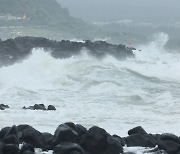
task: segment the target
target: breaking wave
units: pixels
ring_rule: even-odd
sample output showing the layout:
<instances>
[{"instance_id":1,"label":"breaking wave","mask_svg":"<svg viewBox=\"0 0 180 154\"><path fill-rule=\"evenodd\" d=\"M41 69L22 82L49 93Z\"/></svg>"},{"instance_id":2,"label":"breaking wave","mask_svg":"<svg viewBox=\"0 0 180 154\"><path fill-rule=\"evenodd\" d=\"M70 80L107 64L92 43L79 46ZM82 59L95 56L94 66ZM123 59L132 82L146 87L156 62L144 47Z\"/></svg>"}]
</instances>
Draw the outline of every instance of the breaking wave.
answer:
<instances>
[{"instance_id":1,"label":"breaking wave","mask_svg":"<svg viewBox=\"0 0 180 154\"><path fill-rule=\"evenodd\" d=\"M100 60L98 58L91 56L84 50L78 55L63 59L55 59L42 49L33 49L32 54L29 58L20 63L17 63L11 66L0 68L0 101L17 109L16 116L10 112L4 114L0 113L0 117L3 117L0 123L1 127L16 123L29 123L37 128L41 130L48 129L52 126L56 128L57 122L60 123L70 121L81 123L87 127L96 124L106 129L110 132L116 132L119 134L126 134L122 131L141 124L147 131L161 132L171 130L173 133L180 125L179 120L180 116L179 107L180 98L179 94L180 84L180 55L165 50L164 46L168 40L168 35L163 33L159 33L154 40L148 44L138 46L136 51L134 51L136 58L121 61L109 55ZM38 122L42 113L36 112L32 114L26 114L20 110L24 105L32 105L36 103L52 104L57 107L57 112L49 114L43 114L43 119L46 123ZM9 117L9 121L5 120Z\"/></svg>"}]
</instances>

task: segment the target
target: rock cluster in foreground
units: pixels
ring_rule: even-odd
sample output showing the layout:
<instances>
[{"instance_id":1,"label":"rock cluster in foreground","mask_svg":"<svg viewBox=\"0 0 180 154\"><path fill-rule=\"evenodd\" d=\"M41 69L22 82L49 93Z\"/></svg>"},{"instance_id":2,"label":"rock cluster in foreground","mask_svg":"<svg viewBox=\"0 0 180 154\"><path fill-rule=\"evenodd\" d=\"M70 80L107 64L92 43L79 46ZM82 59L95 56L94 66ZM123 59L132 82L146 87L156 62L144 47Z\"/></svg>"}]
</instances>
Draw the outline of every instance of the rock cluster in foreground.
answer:
<instances>
[{"instance_id":1,"label":"rock cluster in foreground","mask_svg":"<svg viewBox=\"0 0 180 154\"><path fill-rule=\"evenodd\" d=\"M128 131L129 136L123 138L117 135L111 135L102 128L94 126L87 130L86 128L79 124L75 124L70 122L69 123L65 123L58 126L53 134L46 132L40 132L31 126L29 125L21 125L3 128L0 132L0 154L35 154L35 148L39 148L43 151L53 150L53 154L118 154L122 153L127 154L134 154L130 152L123 152L124 146L133 147L135 146L146 147L153 149L145 152L147 153L151 153L153 152L157 154L163 153L174 154L180 154L180 138L172 134L148 134L143 128L139 126Z\"/></svg>"},{"instance_id":2,"label":"rock cluster in foreground","mask_svg":"<svg viewBox=\"0 0 180 154\"><path fill-rule=\"evenodd\" d=\"M97 41L93 42L89 40L87 40L83 42L77 42L66 40L59 41L55 41L40 37L30 37L26 36L28 37L18 37L14 39L9 39L4 41L0 41L0 66L9 65L13 64L16 62L20 61L30 55L33 48L43 48L48 51L49 50L51 54L54 58L67 58L80 53L83 49L88 50L89 54L98 58L100 58L108 54L109 55L113 56L119 59L125 59L125 58L134 56L133 52L134 48L129 48L124 45L120 44L119 45L113 44L108 43L104 41Z\"/></svg>"}]
</instances>

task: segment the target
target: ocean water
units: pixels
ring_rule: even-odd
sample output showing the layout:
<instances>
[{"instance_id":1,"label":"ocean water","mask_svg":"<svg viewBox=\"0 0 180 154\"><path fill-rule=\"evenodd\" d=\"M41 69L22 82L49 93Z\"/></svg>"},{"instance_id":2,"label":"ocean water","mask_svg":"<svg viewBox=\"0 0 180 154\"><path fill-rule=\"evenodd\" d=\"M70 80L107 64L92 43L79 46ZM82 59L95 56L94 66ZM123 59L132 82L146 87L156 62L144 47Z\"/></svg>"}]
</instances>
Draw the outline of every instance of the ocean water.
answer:
<instances>
[{"instance_id":1,"label":"ocean water","mask_svg":"<svg viewBox=\"0 0 180 154\"><path fill-rule=\"evenodd\" d=\"M32 55L20 63L17 63L11 66L0 68L0 103L8 104L10 108L0 112L0 129L7 126L22 124L29 124L43 132L47 131L53 133L58 125L65 122L72 122L81 124L88 128L94 125L102 127L108 132L112 134L117 134L121 136L127 136L127 131L132 128L141 125L148 133L163 133L167 132L179 135L180 121L180 54L172 52L166 51L164 47L168 40L168 34L161 33L156 36L154 40L145 45L136 46L138 50L134 51L136 58L121 61L113 57L108 55L101 60L91 56L84 50L78 55L64 59L55 59L42 49L33 49ZM46 105L52 104L58 109L55 111L39 111L23 110L22 107L32 105L42 103Z\"/></svg>"}]
</instances>

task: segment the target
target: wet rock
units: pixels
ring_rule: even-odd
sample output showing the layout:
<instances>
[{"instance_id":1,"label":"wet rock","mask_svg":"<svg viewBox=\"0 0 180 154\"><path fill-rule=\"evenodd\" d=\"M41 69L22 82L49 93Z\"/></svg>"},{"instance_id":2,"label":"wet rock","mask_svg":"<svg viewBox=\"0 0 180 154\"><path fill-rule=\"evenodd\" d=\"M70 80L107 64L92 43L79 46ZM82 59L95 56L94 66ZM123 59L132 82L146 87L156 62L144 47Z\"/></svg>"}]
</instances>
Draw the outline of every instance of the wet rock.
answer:
<instances>
[{"instance_id":1,"label":"wet rock","mask_svg":"<svg viewBox=\"0 0 180 154\"><path fill-rule=\"evenodd\" d=\"M137 126L139 127L136 127L128 131L129 136L130 135L139 133L140 134L147 134L147 133L141 126Z\"/></svg>"},{"instance_id":2,"label":"wet rock","mask_svg":"<svg viewBox=\"0 0 180 154\"><path fill-rule=\"evenodd\" d=\"M41 111L50 110L48 111L52 110L56 110L56 108L52 105L48 105L48 106L47 110L44 104L36 104L33 106L25 107L25 105L22 109L36 110L43 110Z\"/></svg>"},{"instance_id":3,"label":"wet rock","mask_svg":"<svg viewBox=\"0 0 180 154\"><path fill-rule=\"evenodd\" d=\"M1 140L0 142L0 154L3 154L2 151L4 144Z\"/></svg>"},{"instance_id":4,"label":"wet rock","mask_svg":"<svg viewBox=\"0 0 180 154\"><path fill-rule=\"evenodd\" d=\"M43 136L42 133L41 133L32 127L25 129L22 133L22 138L21 136L20 140L26 143L32 144L34 147L43 149L44 147L44 145L45 141Z\"/></svg>"},{"instance_id":5,"label":"wet rock","mask_svg":"<svg viewBox=\"0 0 180 154\"><path fill-rule=\"evenodd\" d=\"M162 134L160 139L163 140L170 140L178 143L179 145L180 143L180 138L177 136L173 134L167 133L163 134Z\"/></svg>"},{"instance_id":6,"label":"wet rock","mask_svg":"<svg viewBox=\"0 0 180 154\"><path fill-rule=\"evenodd\" d=\"M56 108L52 105L48 105L47 111L48 110L56 110Z\"/></svg>"},{"instance_id":7,"label":"wet rock","mask_svg":"<svg viewBox=\"0 0 180 154\"><path fill-rule=\"evenodd\" d=\"M8 136L12 134L16 136L17 138L18 136L18 130L17 126L14 125L10 128L9 128L5 136Z\"/></svg>"},{"instance_id":8,"label":"wet rock","mask_svg":"<svg viewBox=\"0 0 180 154\"><path fill-rule=\"evenodd\" d=\"M45 133L42 133L43 139L44 137L44 150L52 150L53 148L52 147L53 135L47 132L43 132Z\"/></svg>"},{"instance_id":9,"label":"wet rock","mask_svg":"<svg viewBox=\"0 0 180 154\"><path fill-rule=\"evenodd\" d=\"M4 110L8 108L9 108L9 106L4 104L0 104L0 110Z\"/></svg>"},{"instance_id":10,"label":"wet rock","mask_svg":"<svg viewBox=\"0 0 180 154\"><path fill-rule=\"evenodd\" d=\"M82 147L86 150L93 153L94 154L99 154L105 151L105 149L107 146L108 145L107 140L108 135L106 131L103 129L96 126L95 126L91 128L90 128L84 136L81 142Z\"/></svg>"},{"instance_id":11,"label":"wet rock","mask_svg":"<svg viewBox=\"0 0 180 154\"><path fill-rule=\"evenodd\" d=\"M25 107L25 106L21 109L24 109L35 110L34 107L34 106Z\"/></svg>"},{"instance_id":12,"label":"wet rock","mask_svg":"<svg viewBox=\"0 0 180 154\"><path fill-rule=\"evenodd\" d=\"M125 143L124 139L117 135L113 135L113 137L117 139L117 141L118 139L120 143L121 141L121 145L124 146L127 144Z\"/></svg>"},{"instance_id":13,"label":"wet rock","mask_svg":"<svg viewBox=\"0 0 180 154\"><path fill-rule=\"evenodd\" d=\"M155 147L157 143L156 139L152 136L150 135L144 135L137 133L139 134L133 134L129 136L124 139L128 147L140 146L143 147Z\"/></svg>"},{"instance_id":14,"label":"wet rock","mask_svg":"<svg viewBox=\"0 0 180 154\"><path fill-rule=\"evenodd\" d=\"M81 135L86 134L87 130L85 127L79 124L76 124L75 127L75 129L79 136L83 136Z\"/></svg>"},{"instance_id":15,"label":"wet rock","mask_svg":"<svg viewBox=\"0 0 180 154\"><path fill-rule=\"evenodd\" d=\"M55 154L68 154L72 153L73 154L73 153L84 154L84 151L81 146L75 143L65 142L60 144L59 144L55 146L54 151Z\"/></svg>"},{"instance_id":16,"label":"wet rock","mask_svg":"<svg viewBox=\"0 0 180 154\"><path fill-rule=\"evenodd\" d=\"M34 153L34 151L35 153L34 146L30 144L24 144L21 148L19 152L19 154L24 154L26 151L26 153L29 152L27 153L32 152Z\"/></svg>"},{"instance_id":17,"label":"wet rock","mask_svg":"<svg viewBox=\"0 0 180 154\"><path fill-rule=\"evenodd\" d=\"M17 126L18 132L22 132L27 129L32 128L32 126L25 124L21 124L23 125L19 125Z\"/></svg>"},{"instance_id":18,"label":"wet rock","mask_svg":"<svg viewBox=\"0 0 180 154\"><path fill-rule=\"evenodd\" d=\"M158 148L164 150L169 154L176 154L180 149L180 144L178 144L178 143L171 140L162 140L158 142Z\"/></svg>"},{"instance_id":19,"label":"wet rock","mask_svg":"<svg viewBox=\"0 0 180 154\"><path fill-rule=\"evenodd\" d=\"M107 146L105 150L104 154L118 154L123 153L123 148L121 144L121 142L117 137L109 136L108 135L107 142Z\"/></svg>"},{"instance_id":20,"label":"wet rock","mask_svg":"<svg viewBox=\"0 0 180 154\"><path fill-rule=\"evenodd\" d=\"M4 142L2 143L8 144L12 144L19 145L19 143L18 136L17 138L14 134L10 134L10 135L4 137L2 141Z\"/></svg>"},{"instance_id":21,"label":"wet rock","mask_svg":"<svg viewBox=\"0 0 180 154\"><path fill-rule=\"evenodd\" d=\"M34 110L46 110L45 105L43 104L35 104L34 106Z\"/></svg>"},{"instance_id":22,"label":"wet rock","mask_svg":"<svg viewBox=\"0 0 180 154\"><path fill-rule=\"evenodd\" d=\"M156 140L157 142L161 140L161 134L152 134L152 135Z\"/></svg>"},{"instance_id":23,"label":"wet rock","mask_svg":"<svg viewBox=\"0 0 180 154\"><path fill-rule=\"evenodd\" d=\"M19 145L18 131L16 126L15 125L11 127L6 127L3 129L2 129L0 133L2 135L0 135L2 139L3 143L8 144L14 144Z\"/></svg>"},{"instance_id":24,"label":"wet rock","mask_svg":"<svg viewBox=\"0 0 180 154\"><path fill-rule=\"evenodd\" d=\"M19 149L17 145L11 144L5 144L2 149L3 154L18 154L19 153Z\"/></svg>"},{"instance_id":25,"label":"wet rock","mask_svg":"<svg viewBox=\"0 0 180 154\"><path fill-rule=\"evenodd\" d=\"M58 127L55 131L53 141L53 146L57 146L56 145L61 143L64 142L72 142L76 143L77 142L79 137L77 132L73 129L71 128L75 126L74 125L73 123L64 123L66 124L62 124L58 126Z\"/></svg>"},{"instance_id":26,"label":"wet rock","mask_svg":"<svg viewBox=\"0 0 180 154\"><path fill-rule=\"evenodd\" d=\"M5 127L1 129L0 134L0 139L3 139L11 127L7 126L9 127Z\"/></svg>"}]
</instances>

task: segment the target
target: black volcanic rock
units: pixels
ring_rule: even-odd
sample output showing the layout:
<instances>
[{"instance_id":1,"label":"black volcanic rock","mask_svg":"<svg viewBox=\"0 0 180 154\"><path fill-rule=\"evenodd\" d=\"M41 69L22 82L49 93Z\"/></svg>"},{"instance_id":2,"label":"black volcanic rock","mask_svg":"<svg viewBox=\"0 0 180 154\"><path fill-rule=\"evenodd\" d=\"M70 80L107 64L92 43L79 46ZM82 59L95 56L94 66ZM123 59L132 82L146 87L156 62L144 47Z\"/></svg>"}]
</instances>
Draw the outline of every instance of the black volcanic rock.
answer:
<instances>
[{"instance_id":1,"label":"black volcanic rock","mask_svg":"<svg viewBox=\"0 0 180 154\"><path fill-rule=\"evenodd\" d=\"M17 145L11 144L7 144L3 146L2 150L3 154L19 154L19 149Z\"/></svg>"},{"instance_id":2,"label":"black volcanic rock","mask_svg":"<svg viewBox=\"0 0 180 154\"><path fill-rule=\"evenodd\" d=\"M34 110L46 110L45 105L43 104L35 104L34 106Z\"/></svg>"},{"instance_id":3,"label":"black volcanic rock","mask_svg":"<svg viewBox=\"0 0 180 154\"><path fill-rule=\"evenodd\" d=\"M10 39L0 42L0 66L13 64L16 62L21 61L25 58L31 54L31 50L34 48L43 48L48 51L49 49L51 54L54 58L66 58L79 54L85 50L88 50L88 53L98 58L102 58L103 56L110 55L115 57L118 59L125 59L128 57L134 57L133 50L122 45L111 44L104 41L98 41L92 42L88 40L84 42L77 42L67 41L63 40L59 42L40 37L30 37L26 36L28 37L18 37L14 39Z\"/></svg>"},{"instance_id":4,"label":"black volcanic rock","mask_svg":"<svg viewBox=\"0 0 180 154\"><path fill-rule=\"evenodd\" d=\"M53 141L53 146L55 146L63 142L70 142L75 143L77 142L79 137L77 132L70 126L69 127L69 123L67 123L59 125L57 129L55 131ZM74 125L73 123L70 124Z\"/></svg>"},{"instance_id":5,"label":"black volcanic rock","mask_svg":"<svg viewBox=\"0 0 180 154\"><path fill-rule=\"evenodd\" d=\"M79 145L75 143L68 142L64 142L64 143L59 144L55 146L54 151L55 154L69 154L74 152L78 152L80 154L84 154L84 152L83 148Z\"/></svg>"},{"instance_id":6,"label":"black volcanic rock","mask_svg":"<svg viewBox=\"0 0 180 154\"><path fill-rule=\"evenodd\" d=\"M56 110L56 108L52 105L48 105L47 111L48 110Z\"/></svg>"},{"instance_id":7,"label":"black volcanic rock","mask_svg":"<svg viewBox=\"0 0 180 154\"><path fill-rule=\"evenodd\" d=\"M4 110L8 108L9 108L9 106L4 104L0 104L0 110Z\"/></svg>"},{"instance_id":8,"label":"black volcanic rock","mask_svg":"<svg viewBox=\"0 0 180 154\"><path fill-rule=\"evenodd\" d=\"M52 105L48 105L47 110L44 104L35 104L35 105L27 107L24 106L22 109L23 109L27 110L25 109L32 110L40 110L44 111L49 110L49 111L56 110L56 108Z\"/></svg>"},{"instance_id":9,"label":"black volcanic rock","mask_svg":"<svg viewBox=\"0 0 180 154\"><path fill-rule=\"evenodd\" d=\"M138 134L133 134L129 136L124 139L128 147L133 147L137 146L146 147L155 147L157 143L156 139L151 135L148 134L146 135L141 134L137 133Z\"/></svg>"},{"instance_id":10,"label":"black volcanic rock","mask_svg":"<svg viewBox=\"0 0 180 154\"><path fill-rule=\"evenodd\" d=\"M32 145L37 148L41 148L44 149L44 146L45 140L41 132L38 131L32 127L30 127L28 128L24 130L23 129L22 136L20 139L22 142L28 143Z\"/></svg>"},{"instance_id":11,"label":"black volcanic rock","mask_svg":"<svg viewBox=\"0 0 180 154\"><path fill-rule=\"evenodd\" d=\"M29 125L23 125L8 127L1 129L0 134L0 154L35 154L35 148L39 148L43 151L53 150L53 154L121 154L119 153L128 154L136 154L132 152L124 152L124 145L125 147L124 141L128 147L140 146L141 147L149 147L144 149L143 153L154 153L158 154L162 153L175 154L180 154L180 142L179 137L173 134L154 134L156 135L149 134L143 129L139 126L132 129L129 132L130 136L122 138L117 135L111 135L102 128L96 126L92 127L88 130L81 125L72 123L73 122L70 122L59 125L55 131L54 135L47 132L43 133L40 132ZM23 142L23 146L18 146Z\"/></svg>"},{"instance_id":12,"label":"black volcanic rock","mask_svg":"<svg viewBox=\"0 0 180 154\"><path fill-rule=\"evenodd\" d=\"M5 136L6 137L13 134L14 135L17 137L18 137L18 130L17 126L13 125L10 129L9 128Z\"/></svg>"},{"instance_id":13,"label":"black volcanic rock","mask_svg":"<svg viewBox=\"0 0 180 154\"><path fill-rule=\"evenodd\" d=\"M95 126L91 128L85 133L84 137L81 142L82 147L86 150L94 154L99 154L105 151L106 148L108 144L107 140L108 134L105 130L96 126Z\"/></svg>"},{"instance_id":14,"label":"black volcanic rock","mask_svg":"<svg viewBox=\"0 0 180 154\"><path fill-rule=\"evenodd\" d=\"M7 133L11 128L12 127L7 126L9 127L5 127L1 129L0 134L0 139L3 139Z\"/></svg>"},{"instance_id":15,"label":"black volcanic rock","mask_svg":"<svg viewBox=\"0 0 180 154\"><path fill-rule=\"evenodd\" d=\"M27 151L35 152L34 147L33 145L29 144L24 144L21 148L19 154L24 154L26 150Z\"/></svg>"},{"instance_id":16,"label":"black volcanic rock","mask_svg":"<svg viewBox=\"0 0 180 154\"><path fill-rule=\"evenodd\" d=\"M173 134L167 133L163 133L165 134L162 134L160 139L163 140L170 140L178 143L179 145L180 143L180 138L177 136Z\"/></svg>"},{"instance_id":17,"label":"black volcanic rock","mask_svg":"<svg viewBox=\"0 0 180 154\"><path fill-rule=\"evenodd\" d=\"M107 142L108 144L106 148L104 153L107 154L113 154L111 153L116 154L123 153L123 145L122 147L121 142L117 137L109 136L108 135Z\"/></svg>"},{"instance_id":18,"label":"black volcanic rock","mask_svg":"<svg viewBox=\"0 0 180 154\"><path fill-rule=\"evenodd\" d=\"M19 145L19 141L17 137L13 134L10 135L6 136L5 136L2 141L4 142L2 143L8 144L12 144Z\"/></svg>"},{"instance_id":19,"label":"black volcanic rock","mask_svg":"<svg viewBox=\"0 0 180 154\"><path fill-rule=\"evenodd\" d=\"M164 150L169 154L177 154L177 152L180 152L180 144L178 144L178 143L171 140L161 140L158 144L158 148Z\"/></svg>"},{"instance_id":20,"label":"black volcanic rock","mask_svg":"<svg viewBox=\"0 0 180 154\"><path fill-rule=\"evenodd\" d=\"M147 134L147 133L141 126L137 126L139 127L136 127L128 131L129 136L130 135L139 133L140 134Z\"/></svg>"}]
</instances>

